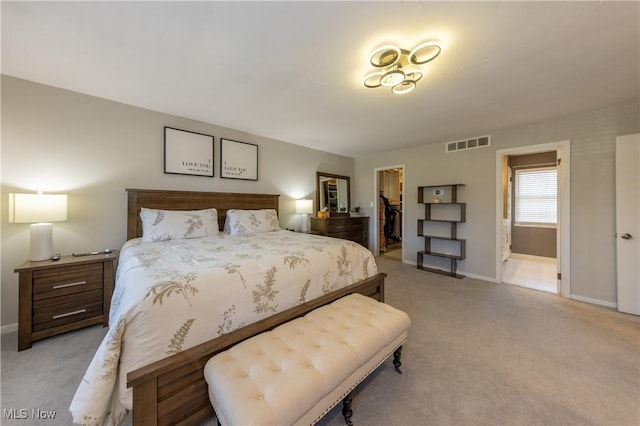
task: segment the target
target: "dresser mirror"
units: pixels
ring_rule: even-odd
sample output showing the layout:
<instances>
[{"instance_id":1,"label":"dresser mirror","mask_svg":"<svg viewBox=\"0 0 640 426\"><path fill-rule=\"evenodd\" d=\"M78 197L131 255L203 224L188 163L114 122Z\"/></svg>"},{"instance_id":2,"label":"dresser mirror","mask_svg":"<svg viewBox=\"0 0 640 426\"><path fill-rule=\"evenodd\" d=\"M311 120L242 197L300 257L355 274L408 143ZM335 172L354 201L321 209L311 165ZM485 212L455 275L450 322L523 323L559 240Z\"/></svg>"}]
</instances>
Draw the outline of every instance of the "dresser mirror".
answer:
<instances>
[{"instance_id":1,"label":"dresser mirror","mask_svg":"<svg viewBox=\"0 0 640 426\"><path fill-rule=\"evenodd\" d=\"M326 207L329 212L330 216L349 216L350 206L350 177L322 172L317 172L316 206L318 206L318 210L322 210Z\"/></svg>"}]
</instances>

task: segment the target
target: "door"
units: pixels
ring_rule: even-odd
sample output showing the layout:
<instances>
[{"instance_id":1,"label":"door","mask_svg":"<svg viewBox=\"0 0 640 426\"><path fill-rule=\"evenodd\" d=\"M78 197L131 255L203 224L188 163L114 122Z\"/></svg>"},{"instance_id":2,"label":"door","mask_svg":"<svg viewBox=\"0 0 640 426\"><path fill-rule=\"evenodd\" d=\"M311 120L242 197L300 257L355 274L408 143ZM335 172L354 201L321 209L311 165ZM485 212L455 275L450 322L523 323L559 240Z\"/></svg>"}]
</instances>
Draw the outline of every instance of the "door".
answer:
<instances>
[{"instance_id":1,"label":"door","mask_svg":"<svg viewBox=\"0 0 640 426\"><path fill-rule=\"evenodd\" d=\"M616 256L617 278L617 300L618 310L622 312L640 315L640 250L639 246L640 228L640 134L616 137Z\"/></svg>"},{"instance_id":2,"label":"door","mask_svg":"<svg viewBox=\"0 0 640 426\"><path fill-rule=\"evenodd\" d=\"M563 289L562 276L563 252L562 246L563 242L563 219L563 208L565 208L566 199L561 196L558 196L557 201L557 217L558 219L556 229L556 293L563 295ZM561 147L556 150L557 182L557 193L558 195L562 194L563 188L565 185L562 179L568 179L567 175L563 172L564 152ZM569 294L565 294L565 297L569 297Z\"/></svg>"}]
</instances>

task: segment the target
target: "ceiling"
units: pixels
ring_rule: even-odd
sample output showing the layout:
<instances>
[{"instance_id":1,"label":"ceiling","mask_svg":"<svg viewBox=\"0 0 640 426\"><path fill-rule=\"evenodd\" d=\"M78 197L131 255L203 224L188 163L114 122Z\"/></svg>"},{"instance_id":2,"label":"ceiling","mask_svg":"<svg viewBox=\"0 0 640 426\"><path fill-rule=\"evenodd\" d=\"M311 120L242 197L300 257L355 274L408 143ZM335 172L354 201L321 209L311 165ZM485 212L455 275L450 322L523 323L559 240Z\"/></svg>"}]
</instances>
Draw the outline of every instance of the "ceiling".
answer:
<instances>
[{"instance_id":1,"label":"ceiling","mask_svg":"<svg viewBox=\"0 0 640 426\"><path fill-rule=\"evenodd\" d=\"M637 102L640 97L640 2L348 2L315 1L300 2L2 2L2 73L25 79L309 147L349 156L432 143L439 143L489 134L492 130L628 102ZM408 49L425 40L439 40L444 46L441 54L430 66L414 92L393 96L388 88L366 89L362 84L372 49L391 42Z\"/></svg>"}]
</instances>

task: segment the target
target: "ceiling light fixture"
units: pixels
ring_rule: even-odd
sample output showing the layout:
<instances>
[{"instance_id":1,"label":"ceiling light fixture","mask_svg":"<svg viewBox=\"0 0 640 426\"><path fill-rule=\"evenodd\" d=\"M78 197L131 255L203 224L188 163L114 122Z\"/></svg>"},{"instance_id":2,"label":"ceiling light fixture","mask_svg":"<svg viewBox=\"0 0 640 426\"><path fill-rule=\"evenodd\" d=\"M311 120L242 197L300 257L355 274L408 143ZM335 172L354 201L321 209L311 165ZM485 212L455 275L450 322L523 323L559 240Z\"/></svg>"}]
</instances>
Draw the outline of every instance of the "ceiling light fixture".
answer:
<instances>
[{"instance_id":1,"label":"ceiling light fixture","mask_svg":"<svg viewBox=\"0 0 640 426\"><path fill-rule=\"evenodd\" d=\"M374 50L370 57L370 64L376 68L376 70L367 74L364 78L363 85L368 88L376 88L382 86L391 88L392 93L397 94L405 94L410 92L416 87L416 83L424 76L424 71L421 67L436 58L441 52L441 45L433 41L429 41L418 45L411 51L391 45L382 46Z\"/></svg>"}]
</instances>

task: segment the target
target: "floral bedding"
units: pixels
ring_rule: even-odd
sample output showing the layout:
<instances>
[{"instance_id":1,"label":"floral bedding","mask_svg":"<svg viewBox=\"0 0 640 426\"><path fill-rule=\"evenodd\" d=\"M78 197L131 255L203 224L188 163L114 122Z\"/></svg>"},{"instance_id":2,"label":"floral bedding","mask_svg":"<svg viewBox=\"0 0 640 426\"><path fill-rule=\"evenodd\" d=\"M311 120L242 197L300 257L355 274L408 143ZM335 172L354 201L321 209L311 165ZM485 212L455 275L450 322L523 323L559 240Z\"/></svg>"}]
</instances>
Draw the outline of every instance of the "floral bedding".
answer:
<instances>
[{"instance_id":1,"label":"floral bedding","mask_svg":"<svg viewBox=\"0 0 640 426\"><path fill-rule=\"evenodd\" d=\"M132 390L126 388L126 376L128 372L340 288L374 275L378 269L370 251L351 241L281 230L247 235L226 235L145 243L138 239L130 240L122 247L116 277L116 284L111 305L109 330L88 368L77 390L70 407L75 424L121 424L132 405Z\"/></svg>"}]
</instances>

